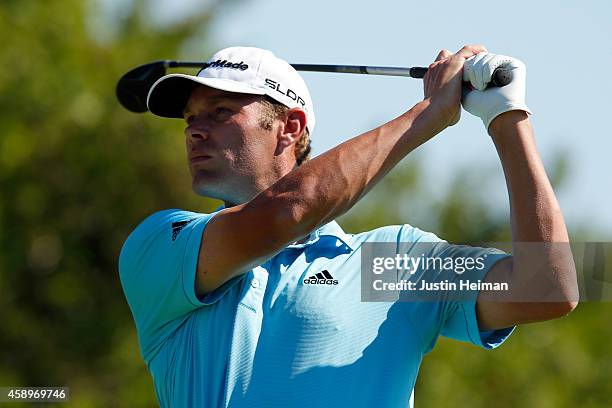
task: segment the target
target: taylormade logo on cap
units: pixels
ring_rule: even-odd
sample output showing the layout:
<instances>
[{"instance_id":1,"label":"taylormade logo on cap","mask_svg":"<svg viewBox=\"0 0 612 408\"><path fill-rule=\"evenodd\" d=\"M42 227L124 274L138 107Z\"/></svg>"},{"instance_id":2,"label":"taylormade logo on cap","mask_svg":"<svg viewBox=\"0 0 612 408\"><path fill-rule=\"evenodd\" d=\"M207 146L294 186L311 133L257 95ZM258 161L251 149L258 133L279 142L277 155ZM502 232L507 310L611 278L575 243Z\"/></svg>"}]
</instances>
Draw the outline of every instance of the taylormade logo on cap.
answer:
<instances>
[{"instance_id":1,"label":"taylormade logo on cap","mask_svg":"<svg viewBox=\"0 0 612 408\"><path fill-rule=\"evenodd\" d=\"M172 74L164 76L153 85L149 92L147 103L150 111L156 115L168 117L182 117L182 112L185 106L194 82L214 88L230 92L266 95L290 108L298 107L304 110L306 114L308 131L312 134L315 124L315 118L312 101L307 87L304 81L297 71L287 62L277 57L271 52L263 49L252 47L231 47L219 51L213 55L196 76L181 74Z\"/></svg>"},{"instance_id":2,"label":"taylormade logo on cap","mask_svg":"<svg viewBox=\"0 0 612 408\"><path fill-rule=\"evenodd\" d=\"M205 64L202 69L211 68L209 67L218 68L228 68L244 70L248 69L248 65L244 64L243 61L236 63L229 62L226 60L216 60L218 61L210 62Z\"/></svg>"}]
</instances>

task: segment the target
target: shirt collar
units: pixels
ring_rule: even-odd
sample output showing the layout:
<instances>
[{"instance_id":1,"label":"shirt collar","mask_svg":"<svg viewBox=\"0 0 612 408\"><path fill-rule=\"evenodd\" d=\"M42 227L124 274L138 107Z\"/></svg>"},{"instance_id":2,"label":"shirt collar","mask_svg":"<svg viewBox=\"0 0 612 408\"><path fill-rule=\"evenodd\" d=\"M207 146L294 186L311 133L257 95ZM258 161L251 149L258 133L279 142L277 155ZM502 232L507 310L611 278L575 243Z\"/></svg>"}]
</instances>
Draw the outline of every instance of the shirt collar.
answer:
<instances>
[{"instance_id":1,"label":"shirt collar","mask_svg":"<svg viewBox=\"0 0 612 408\"><path fill-rule=\"evenodd\" d=\"M321 240L320 244L332 244L338 247L344 246L348 247L351 251L355 249L354 245L350 236L344 232L336 221L331 221L310 234L306 242L299 244L292 244L287 246L286 248L294 248L296 249L305 248ZM225 208L223 204L213 211L216 212ZM332 238L331 240L327 240L326 238Z\"/></svg>"},{"instance_id":2,"label":"shirt collar","mask_svg":"<svg viewBox=\"0 0 612 408\"><path fill-rule=\"evenodd\" d=\"M349 248L351 251L355 249L350 236L343 231L336 221L331 221L310 234L306 242L299 244L292 244L287 246L287 248L304 248L319 242L319 245L332 245L336 247L340 247L344 246Z\"/></svg>"}]
</instances>

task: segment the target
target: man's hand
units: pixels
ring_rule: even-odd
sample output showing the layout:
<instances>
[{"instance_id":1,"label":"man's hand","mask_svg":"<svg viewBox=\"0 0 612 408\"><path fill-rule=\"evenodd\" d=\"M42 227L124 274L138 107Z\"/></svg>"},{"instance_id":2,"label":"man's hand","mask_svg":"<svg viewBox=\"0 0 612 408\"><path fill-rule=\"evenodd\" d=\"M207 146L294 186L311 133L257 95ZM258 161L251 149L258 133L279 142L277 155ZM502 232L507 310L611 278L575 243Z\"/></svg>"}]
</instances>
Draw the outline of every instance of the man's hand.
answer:
<instances>
[{"instance_id":1,"label":"man's hand","mask_svg":"<svg viewBox=\"0 0 612 408\"><path fill-rule=\"evenodd\" d=\"M464 89L462 102L464 109L481 119L488 132L494 119L503 113L514 110L520 110L531 113L525 102L526 66L519 60L511 57L484 52L468 59L465 63L463 74L463 80L471 83L475 90ZM511 83L503 87L493 87L486 89L494 71L497 67L503 67L512 70L513 78Z\"/></svg>"},{"instance_id":2,"label":"man's hand","mask_svg":"<svg viewBox=\"0 0 612 408\"><path fill-rule=\"evenodd\" d=\"M436 118L440 120L443 127L451 126L457 123L460 119L461 107L460 109L464 62L468 59L479 53L486 52L486 48L481 45L466 45L455 54L451 54L448 50L441 50L435 60L429 67L427 72L424 77L424 98L431 100L431 105L437 112Z\"/></svg>"}]
</instances>

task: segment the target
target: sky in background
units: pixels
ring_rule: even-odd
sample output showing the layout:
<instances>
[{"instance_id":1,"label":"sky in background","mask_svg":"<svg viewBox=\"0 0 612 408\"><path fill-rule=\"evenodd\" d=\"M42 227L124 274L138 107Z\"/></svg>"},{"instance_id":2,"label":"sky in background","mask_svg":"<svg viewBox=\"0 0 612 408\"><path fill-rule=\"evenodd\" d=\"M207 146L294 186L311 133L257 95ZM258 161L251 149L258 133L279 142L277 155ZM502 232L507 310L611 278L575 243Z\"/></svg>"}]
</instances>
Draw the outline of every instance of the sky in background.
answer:
<instances>
[{"instance_id":1,"label":"sky in background","mask_svg":"<svg viewBox=\"0 0 612 408\"><path fill-rule=\"evenodd\" d=\"M180 56L159 56L165 58L208 59L211 50L206 48L202 39L219 48L236 45L256 46L269 49L291 63L313 63L404 66L428 66L442 47L454 52L466 43L482 43L492 52L514 56L528 64L527 103L534 113L532 119L540 152L547 167L552 167L554 156L565 151L571 168L566 182L557 192L569 226L585 224L597 231L591 240L612 239L612 143L609 122L612 111L612 41L612 1L533 1L516 0L496 8L495 2L480 0L465 2L437 1L424 2L379 0L375 2L329 1L244 0L228 3L217 16L209 30L188 43ZM313 137L314 154L318 154L401 114L422 99L422 81L414 79L342 74L303 73L314 102L317 124ZM493 145L480 120L464 111L459 124L445 131L417 150L414 155L425 167L424 177L434 193L442 194L460 169L468 168L479 174L487 174L491 182L486 183L487 196L496 208L507 212L507 194L502 171ZM206 7L209 2L200 0L153 0L151 4L151 17L157 24L166 24L180 19L196 8Z\"/></svg>"}]
</instances>

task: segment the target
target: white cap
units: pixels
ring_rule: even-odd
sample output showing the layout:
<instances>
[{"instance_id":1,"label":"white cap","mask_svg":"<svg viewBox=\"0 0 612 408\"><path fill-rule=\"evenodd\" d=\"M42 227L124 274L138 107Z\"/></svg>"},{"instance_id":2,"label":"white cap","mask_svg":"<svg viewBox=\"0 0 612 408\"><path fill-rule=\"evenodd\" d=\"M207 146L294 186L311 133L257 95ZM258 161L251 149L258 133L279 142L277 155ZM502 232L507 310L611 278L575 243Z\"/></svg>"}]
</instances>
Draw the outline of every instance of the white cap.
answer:
<instances>
[{"instance_id":1,"label":"white cap","mask_svg":"<svg viewBox=\"0 0 612 408\"><path fill-rule=\"evenodd\" d=\"M303 109L306 114L308 131L312 134L315 124L315 117L311 98L307 87L303 79L292 66L269 51L252 47L232 47L217 51L196 76L181 74L172 74L164 76L155 82L148 92L147 103L149 111L158 116L174 118L183 118L183 111L193 89L200 84L224 91L249 94L266 95L290 108L298 107Z\"/></svg>"}]
</instances>

